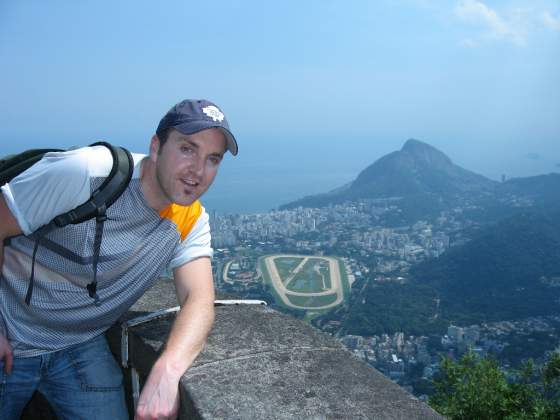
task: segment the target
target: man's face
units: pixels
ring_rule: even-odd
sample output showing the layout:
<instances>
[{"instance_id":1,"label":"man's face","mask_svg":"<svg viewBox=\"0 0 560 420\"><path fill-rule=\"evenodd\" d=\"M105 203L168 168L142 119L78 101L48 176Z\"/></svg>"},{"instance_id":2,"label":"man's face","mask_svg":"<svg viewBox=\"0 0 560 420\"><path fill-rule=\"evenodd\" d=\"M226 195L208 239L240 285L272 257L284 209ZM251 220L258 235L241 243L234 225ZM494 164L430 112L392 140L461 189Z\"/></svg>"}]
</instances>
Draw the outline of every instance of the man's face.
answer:
<instances>
[{"instance_id":1,"label":"man's face","mask_svg":"<svg viewBox=\"0 0 560 420\"><path fill-rule=\"evenodd\" d=\"M212 184L226 149L226 140L224 135L218 128L210 128L191 135L185 135L176 130L172 130L162 147L156 135L152 139L150 149L150 158L155 164L155 172L161 200L182 205L190 205L200 197Z\"/></svg>"}]
</instances>

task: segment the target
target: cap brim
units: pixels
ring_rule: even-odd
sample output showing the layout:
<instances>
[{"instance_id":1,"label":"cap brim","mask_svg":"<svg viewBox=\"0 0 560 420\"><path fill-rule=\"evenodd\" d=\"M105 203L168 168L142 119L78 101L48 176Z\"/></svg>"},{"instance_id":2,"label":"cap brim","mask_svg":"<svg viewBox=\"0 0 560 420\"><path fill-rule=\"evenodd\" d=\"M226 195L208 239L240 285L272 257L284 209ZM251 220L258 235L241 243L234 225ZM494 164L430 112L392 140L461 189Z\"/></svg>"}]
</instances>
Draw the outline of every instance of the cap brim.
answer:
<instances>
[{"instance_id":1,"label":"cap brim","mask_svg":"<svg viewBox=\"0 0 560 420\"><path fill-rule=\"evenodd\" d=\"M182 133L188 135L196 133L206 129L213 128L218 128L224 135L226 139L226 143L227 149L232 155L236 156L238 153L238 146L234 136L229 130L224 127L220 125L208 124L207 122L199 123L180 124L172 127Z\"/></svg>"},{"instance_id":2,"label":"cap brim","mask_svg":"<svg viewBox=\"0 0 560 420\"><path fill-rule=\"evenodd\" d=\"M230 153L235 157L238 153L238 146L236 141L232 133L228 130L222 127L216 127L218 128L222 131L226 139L227 143L227 148Z\"/></svg>"}]
</instances>

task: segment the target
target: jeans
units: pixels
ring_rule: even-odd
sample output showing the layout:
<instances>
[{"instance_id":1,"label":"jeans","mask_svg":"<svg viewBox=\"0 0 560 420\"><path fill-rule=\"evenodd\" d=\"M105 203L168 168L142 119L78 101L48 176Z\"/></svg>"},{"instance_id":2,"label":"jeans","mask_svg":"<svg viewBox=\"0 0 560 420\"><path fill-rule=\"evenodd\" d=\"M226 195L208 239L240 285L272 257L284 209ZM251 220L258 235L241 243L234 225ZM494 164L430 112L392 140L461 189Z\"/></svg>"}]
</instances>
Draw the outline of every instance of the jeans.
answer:
<instances>
[{"instance_id":1,"label":"jeans","mask_svg":"<svg viewBox=\"0 0 560 420\"><path fill-rule=\"evenodd\" d=\"M129 419L124 396L122 372L109 350L104 334L88 341L57 352L26 358L14 358L12 373L8 376L4 371L4 362L0 360L0 420L18 420L23 409L37 389L45 396L53 408L59 420L68 419Z\"/></svg>"}]
</instances>

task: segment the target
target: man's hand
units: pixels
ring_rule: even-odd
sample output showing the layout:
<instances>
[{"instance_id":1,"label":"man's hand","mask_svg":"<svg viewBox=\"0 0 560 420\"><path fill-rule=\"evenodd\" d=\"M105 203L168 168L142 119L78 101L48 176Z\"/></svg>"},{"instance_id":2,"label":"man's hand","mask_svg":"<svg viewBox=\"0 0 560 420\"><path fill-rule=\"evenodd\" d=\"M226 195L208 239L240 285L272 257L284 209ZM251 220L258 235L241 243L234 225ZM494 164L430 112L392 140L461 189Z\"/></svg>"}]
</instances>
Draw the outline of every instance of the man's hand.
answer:
<instances>
[{"instance_id":1,"label":"man's hand","mask_svg":"<svg viewBox=\"0 0 560 420\"><path fill-rule=\"evenodd\" d=\"M0 360L4 360L4 370L7 375L11 374L13 363L13 355L12 348L7 339L0 333Z\"/></svg>"},{"instance_id":2,"label":"man's hand","mask_svg":"<svg viewBox=\"0 0 560 420\"><path fill-rule=\"evenodd\" d=\"M179 372L169 364L163 354L155 363L142 390L136 410L135 420L170 419L176 419L179 407L179 380L183 373L182 371Z\"/></svg>"}]
</instances>

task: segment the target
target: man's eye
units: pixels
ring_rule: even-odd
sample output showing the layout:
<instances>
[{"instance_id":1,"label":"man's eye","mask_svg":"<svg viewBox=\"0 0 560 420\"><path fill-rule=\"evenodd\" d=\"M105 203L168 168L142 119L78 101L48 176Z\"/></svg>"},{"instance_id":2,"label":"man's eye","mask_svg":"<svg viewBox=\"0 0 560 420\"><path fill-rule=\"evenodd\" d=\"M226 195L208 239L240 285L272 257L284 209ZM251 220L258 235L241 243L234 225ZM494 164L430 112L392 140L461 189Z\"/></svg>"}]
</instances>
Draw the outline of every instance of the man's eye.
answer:
<instances>
[{"instance_id":1,"label":"man's eye","mask_svg":"<svg viewBox=\"0 0 560 420\"><path fill-rule=\"evenodd\" d=\"M191 147L187 146L182 146L181 148L181 152L187 154L191 154L193 153L193 149Z\"/></svg>"}]
</instances>

